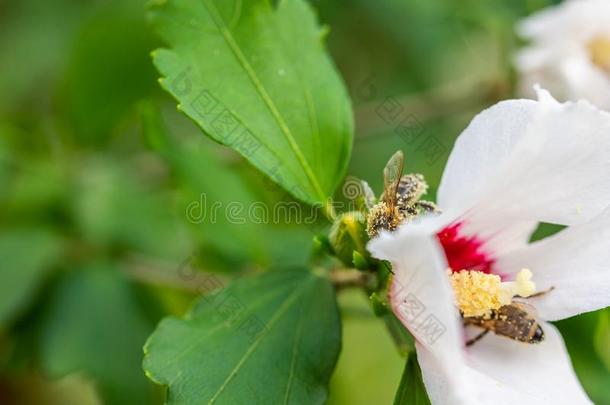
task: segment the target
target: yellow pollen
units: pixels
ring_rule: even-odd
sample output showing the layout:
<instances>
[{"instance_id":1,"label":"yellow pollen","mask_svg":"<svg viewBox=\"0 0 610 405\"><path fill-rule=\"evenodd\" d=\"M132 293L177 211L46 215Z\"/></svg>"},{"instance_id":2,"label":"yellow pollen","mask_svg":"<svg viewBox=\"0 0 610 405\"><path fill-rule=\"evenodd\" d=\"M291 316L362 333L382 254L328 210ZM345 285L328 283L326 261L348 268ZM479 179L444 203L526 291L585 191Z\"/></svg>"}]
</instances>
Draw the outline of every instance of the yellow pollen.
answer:
<instances>
[{"instance_id":1,"label":"yellow pollen","mask_svg":"<svg viewBox=\"0 0 610 405\"><path fill-rule=\"evenodd\" d=\"M536 286L532 280L532 273L529 269L523 268L517 275L515 281L511 282L506 282L502 283L502 287L511 298L517 295L524 298L528 297L536 292Z\"/></svg>"},{"instance_id":2,"label":"yellow pollen","mask_svg":"<svg viewBox=\"0 0 610 405\"><path fill-rule=\"evenodd\" d=\"M590 56L592 62L600 68L609 72L610 72L610 37L597 37L588 43L588 48Z\"/></svg>"},{"instance_id":3,"label":"yellow pollen","mask_svg":"<svg viewBox=\"0 0 610 405\"><path fill-rule=\"evenodd\" d=\"M517 275L515 281L507 282L502 282L498 275L488 274L478 271L463 270L459 272L453 272L448 269L451 284L455 294L457 305L464 317L477 317L489 315L491 311L511 303L514 296L527 297L535 293L536 289L535 283L531 280L532 276L532 272L528 269L522 269Z\"/></svg>"},{"instance_id":4,"label":"yellow pollen","mask_svg":"<svg viewBox=\"0 0 610 405\"><path fill-rule=\"evenodd\" d=\"M501 278L499 276L476 271L470 271L464 270L450 274L451 283L454 290L458 307L465 317L475 317L488 315L491 310L497 309L506 304L502 286Z\"/></svg>"}]
</instances>

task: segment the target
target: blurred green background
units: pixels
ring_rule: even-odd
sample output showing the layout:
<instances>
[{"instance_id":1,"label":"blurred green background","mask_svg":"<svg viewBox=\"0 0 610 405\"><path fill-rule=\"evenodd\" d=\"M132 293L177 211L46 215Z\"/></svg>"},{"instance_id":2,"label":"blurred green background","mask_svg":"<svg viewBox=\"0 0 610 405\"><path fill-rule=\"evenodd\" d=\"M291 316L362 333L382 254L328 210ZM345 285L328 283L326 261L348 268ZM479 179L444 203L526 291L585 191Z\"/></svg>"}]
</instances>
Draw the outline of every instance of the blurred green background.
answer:
<instances>
[{"instance_id":1,"label":"blurred green background","mask_svg":"<svg viewBox=\"0 0 610 405\"><path fill-rule=\"evenodd\" d=\"M189 221L185 209L205 192L207 201L276 202L287 196L234 153L209 141L189 120L177 113L174 102L160 90L148 53L161 44L147 24L145 1L11 0L0 3L0 404L161 404L164 393L148 381L141 370L142 345L160 318L169 313L182 314L195 295L189 275L194 271L217 272L223 280L258 269L302 263L308 259L312 237L325 225L305 227L294 224L234 224L222 219ZM513 97L515 79L510 58L519 45L513 29L517 20L554 2L549 0L482 1L472 0L312 0L322 22L330 27L328 46L352 97L356 119L356 136L349 174L366 179L378 193L382 184L381 169L394 150L403 149L407 157L406 170L424 173L434 191L455 138L477 112L501 99ZM339 297L345 324L343 350L331 386L331 404L391 403L404 365L380 320L374 317L362 293L348 292ZM610 310L604 310L560 322L575 368L590 396L598 404L610 404ZM159 123L161 119L168 125L167 133ZM543 227L539 236L552 231Z\"/></svg>"}]
</instances>

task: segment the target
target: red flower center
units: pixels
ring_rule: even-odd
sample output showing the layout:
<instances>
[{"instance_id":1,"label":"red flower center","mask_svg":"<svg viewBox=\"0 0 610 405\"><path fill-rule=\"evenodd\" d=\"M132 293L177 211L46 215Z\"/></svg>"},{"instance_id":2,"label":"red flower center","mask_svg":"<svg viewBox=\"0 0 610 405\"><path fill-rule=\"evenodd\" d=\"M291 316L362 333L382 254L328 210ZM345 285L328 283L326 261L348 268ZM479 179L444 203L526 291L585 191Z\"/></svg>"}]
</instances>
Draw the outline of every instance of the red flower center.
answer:
<instances>
[{"instance_id":1,"label":"red flower center","mask_svg":"<svg viewBox=\"0 0 610 405\"><path fill-rule=\"evenodd\" d=\"M437 237L443 247L449 267L455 272L464 270L479 271L490 274L494 273L493 267L496 260L483 250L484 241L475 236L466 236L459 234L464 222L457 222L447 226L437 233Z\"/></svg>"}]
</instances>

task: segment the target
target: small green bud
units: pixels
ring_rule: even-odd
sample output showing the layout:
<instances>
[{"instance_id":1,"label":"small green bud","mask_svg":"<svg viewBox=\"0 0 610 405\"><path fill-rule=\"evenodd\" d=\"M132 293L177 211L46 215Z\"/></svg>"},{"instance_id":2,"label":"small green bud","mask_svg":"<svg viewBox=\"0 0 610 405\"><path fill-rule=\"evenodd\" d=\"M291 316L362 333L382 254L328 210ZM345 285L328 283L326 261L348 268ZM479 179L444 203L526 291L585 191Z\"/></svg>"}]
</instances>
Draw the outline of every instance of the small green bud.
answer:
<instances>
[{"instance_id":1,"label":"small green bud","mask_svg":"<svg viewBox=\"0 0 610 405\"><path fill-rule=\"evenodd\" d=\"M331 228L329 235L329 242L336 256L341 260L343 264L349 267L354 266L354 252L356 252L367 262L370 256L366 249L366 244L369 239L366 230L366 217L363 213L356 211L351 211L344 213L337 217Z\"/></svg>"}]
</instances>

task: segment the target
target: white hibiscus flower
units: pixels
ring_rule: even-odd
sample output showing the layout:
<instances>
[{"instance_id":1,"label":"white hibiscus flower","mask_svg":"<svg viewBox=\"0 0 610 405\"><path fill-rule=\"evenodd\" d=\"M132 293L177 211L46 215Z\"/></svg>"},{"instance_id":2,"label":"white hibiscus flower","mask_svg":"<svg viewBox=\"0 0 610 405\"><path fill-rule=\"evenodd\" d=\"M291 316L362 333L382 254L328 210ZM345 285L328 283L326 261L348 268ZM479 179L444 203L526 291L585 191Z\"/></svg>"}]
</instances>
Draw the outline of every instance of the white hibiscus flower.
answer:
<instances>
[{"instance_id":1,"label":"white hibiscus flower","mask_svg":"<svg viewBox=\"0 0 610 405\"><path fill-rule=\"evenodd\" d=\"M533 83L539 83L549 89L558 97L571 100L586 99L606 110L610 110L610 0L569 0L542 11L524 20L518 27L518 32L525 38L531 40L531 45L523 49L517 56L516 65L520 72L522 89L530 90Z\"/></svg>"},{"instance_id":2,"label":"white hibiscus flower","mask_svg":"<svg viewBox=\"0 0 610 405\"><path fill-rule=\"evenodd\" d=\"M591 403L577 380L561 337L556 328L545 321L555 321L610 305L610 115L583 101L560 104L546 91L538 89L538 100L513 100L501 102L478 115L458 139L446 167L438 193L438 205L443 214L403 224L394 232L384 231L367 246L375 257L391 261L395 273L390 289L390 299L394 313L416 338L416 347L427 391L434 404L584 404ZM526 301L537 309L539 325L544 333L543 341L534 345L491 333L470 345L465 344L481 329L465 326L460 311L495 308L506 303L506 294L527 296L535 291L551 291ZM560 233L534 243L527 243L539 222L567 225ZM535 341L543 336L534 328L528 338ZM472 275L472 280L459 279L455 274Z\"/></svg>"}]
</instances>

